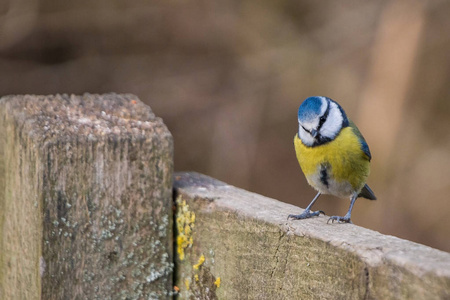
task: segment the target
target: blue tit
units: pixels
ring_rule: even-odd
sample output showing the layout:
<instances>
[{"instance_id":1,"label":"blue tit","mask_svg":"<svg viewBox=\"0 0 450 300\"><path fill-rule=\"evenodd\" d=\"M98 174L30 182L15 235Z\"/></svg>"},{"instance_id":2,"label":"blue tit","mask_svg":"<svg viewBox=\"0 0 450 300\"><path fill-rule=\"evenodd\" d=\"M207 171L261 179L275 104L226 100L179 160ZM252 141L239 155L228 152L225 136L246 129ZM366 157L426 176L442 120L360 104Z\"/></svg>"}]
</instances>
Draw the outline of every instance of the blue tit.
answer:
<instances>
[{"instance_id":1,"label":"blue tit","mask_svg":"<svg viewBox=\"0 0 450 300\"><path fill-rule=\"evenodd\" d=\"M345 111L338 103L329 98L320 96L314 96L306 99L300 106L298 112L299 131L294 138L296 155L301 168L308 182L318 193L307 207L304 212L298 215L289 215L288 218L299 219L304 219L319 215L324 211L311 211L311 208L321 194L328 194L343 198L350 197L350 206L345 216L331 216L328 221L337 222L351 223L351 213L355 202L358 197L362 197L372 200L376 200L374 193L366 183L370 170L371 154L367 143L355 124L347 118Z\"/></svg>"}]
</instances>

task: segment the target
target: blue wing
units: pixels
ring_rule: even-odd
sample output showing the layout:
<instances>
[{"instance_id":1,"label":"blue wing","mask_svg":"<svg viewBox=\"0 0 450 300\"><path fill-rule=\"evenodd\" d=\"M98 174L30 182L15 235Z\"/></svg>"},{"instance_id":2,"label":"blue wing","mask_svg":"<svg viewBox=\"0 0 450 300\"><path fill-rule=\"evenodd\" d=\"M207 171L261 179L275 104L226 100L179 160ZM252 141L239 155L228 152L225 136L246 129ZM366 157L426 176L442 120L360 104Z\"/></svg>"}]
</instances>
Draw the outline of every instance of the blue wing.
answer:
<instances>
[{"instance_id":1,"label":"blue wing","mask_svg":"<svg viewBox=\"0 0 450 300\"><path fill-rule=\"evenodd\" d=\"M367 156L369 161L372 159L369 147L363 136L359 130L354 123L350 120L349 121L349 125L353 130L354 132L358 137L361 144L361 149Z\"/></svg>"}]
</instances>

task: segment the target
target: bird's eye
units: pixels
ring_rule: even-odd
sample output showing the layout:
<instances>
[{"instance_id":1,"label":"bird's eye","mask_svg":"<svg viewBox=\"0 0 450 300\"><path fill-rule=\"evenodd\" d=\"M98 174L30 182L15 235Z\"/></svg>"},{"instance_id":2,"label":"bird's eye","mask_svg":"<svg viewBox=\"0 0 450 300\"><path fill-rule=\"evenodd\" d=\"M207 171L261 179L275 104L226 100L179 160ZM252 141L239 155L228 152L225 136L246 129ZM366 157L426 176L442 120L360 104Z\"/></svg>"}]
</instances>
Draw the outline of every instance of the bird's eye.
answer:
<instances>
[{"instance_id":1,"label":"bird's eye","mask_svg":"<svg viewBox=\"0 0 450 300\"><path fill-rule=\"evenodd\" d=\"M326 119L323 115L321 118L320 116L319 124L319 128L323 125L326 120Z\"/></svg>"}]
</instances>

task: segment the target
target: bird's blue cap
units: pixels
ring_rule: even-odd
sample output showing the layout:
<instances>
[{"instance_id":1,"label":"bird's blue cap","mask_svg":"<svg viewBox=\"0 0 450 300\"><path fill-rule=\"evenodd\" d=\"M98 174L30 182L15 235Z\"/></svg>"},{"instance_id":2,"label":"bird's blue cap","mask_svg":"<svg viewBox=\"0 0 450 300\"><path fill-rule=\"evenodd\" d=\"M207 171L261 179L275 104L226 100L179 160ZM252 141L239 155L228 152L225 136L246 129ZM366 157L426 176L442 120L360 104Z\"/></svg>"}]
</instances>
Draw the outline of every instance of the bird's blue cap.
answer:
<instances>
[{"instance_id":1,"label":"bird's blue cap","mask_svg":"<svg viewBox=\"0 0 450 300\"><path fill-rule=\"evenodd\" d=\"M323 97L316 96L312 96L304 100L302 104L300 106L298 112L298 119L304 121L308 121L318 116L321 112L322 101Z\"/></svg>"}]
</instances>

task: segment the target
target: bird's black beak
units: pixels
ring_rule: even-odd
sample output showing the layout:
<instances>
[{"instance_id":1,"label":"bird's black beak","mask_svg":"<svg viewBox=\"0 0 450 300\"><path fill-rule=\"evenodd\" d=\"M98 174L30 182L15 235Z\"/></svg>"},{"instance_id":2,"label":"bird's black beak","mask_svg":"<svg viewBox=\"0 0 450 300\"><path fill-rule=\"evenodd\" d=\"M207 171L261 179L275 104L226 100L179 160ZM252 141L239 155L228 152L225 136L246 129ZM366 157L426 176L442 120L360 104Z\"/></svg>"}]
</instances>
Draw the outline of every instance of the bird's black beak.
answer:
<instances>
[{"instance_id":1,"label":"bird's black beak","mask_svg":"<svg viewBox=\"0 0 450 300\"><path fill-rule=\"evenodd\" d=\"M311 136L314 138L316 138L318 135L318 131L313 129L310 131Z\"/></svg>"}]
</instances>

